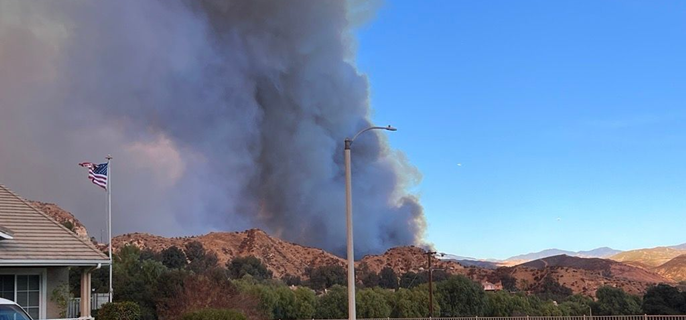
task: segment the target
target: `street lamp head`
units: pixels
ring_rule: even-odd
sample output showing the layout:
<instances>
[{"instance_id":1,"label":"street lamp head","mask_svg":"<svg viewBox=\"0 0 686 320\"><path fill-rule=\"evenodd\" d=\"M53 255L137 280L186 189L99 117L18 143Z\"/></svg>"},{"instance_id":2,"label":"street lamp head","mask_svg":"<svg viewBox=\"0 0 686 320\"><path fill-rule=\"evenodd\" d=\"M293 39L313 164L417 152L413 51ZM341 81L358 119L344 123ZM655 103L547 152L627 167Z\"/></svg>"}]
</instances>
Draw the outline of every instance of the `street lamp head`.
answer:
<instances>
[{"instance_id":1,"label":"street lamp head","mask_svg":"<svg viewBox=\"0 0 686 320\"><path fill-rule=\"evenodd\" d=\"M354 135L352 139L347 138L345 139L346 143L346 149L349 149L352 144L357 137L361 134L367 131L372 130L382 130L393 131L397 131L397 128L396 128L389 125L386 127L373 126L360 131L355 135Z\"/></svg>"}]
</instances>

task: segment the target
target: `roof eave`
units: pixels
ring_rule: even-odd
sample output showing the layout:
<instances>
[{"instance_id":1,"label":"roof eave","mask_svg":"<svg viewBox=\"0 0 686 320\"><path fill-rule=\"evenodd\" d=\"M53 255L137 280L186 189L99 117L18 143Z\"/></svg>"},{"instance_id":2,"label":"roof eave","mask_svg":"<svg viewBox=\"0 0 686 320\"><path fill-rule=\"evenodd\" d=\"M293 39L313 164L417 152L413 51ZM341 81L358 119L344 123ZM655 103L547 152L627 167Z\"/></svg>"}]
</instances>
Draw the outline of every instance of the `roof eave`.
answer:
<instances>
[{"instance_id":1,"label":"roof eave","mask_svg":"<svg viewBox=\"0 0 686 320\"><path fill-rule=\"evenodd\" d=\"M79 266L89 266L106 265L110 265L110 260L0 260L0 267L46 267Z\"/></svg>"}]
</instances>

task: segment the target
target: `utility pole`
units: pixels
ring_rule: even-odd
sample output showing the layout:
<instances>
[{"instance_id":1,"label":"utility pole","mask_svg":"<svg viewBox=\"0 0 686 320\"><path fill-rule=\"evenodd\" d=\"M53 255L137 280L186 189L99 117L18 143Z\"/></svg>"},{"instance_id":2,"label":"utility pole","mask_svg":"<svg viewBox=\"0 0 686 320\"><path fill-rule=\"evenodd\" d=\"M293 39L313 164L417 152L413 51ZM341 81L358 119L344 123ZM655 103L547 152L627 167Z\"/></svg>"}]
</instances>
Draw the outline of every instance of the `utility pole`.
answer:
<instances>
[{"instance_id":1,"label":"utility pole","mask_svg":"<svg viewBox=\"0 0 686 320\"><path fill-rule=\"evenodd\" d=\"M432 267L431 263L433 255L434 255L438 252L428 250L426 253L428 258L429 285L429 318L433 318L433 297L432 278Z\"/></svg>"}]
</instances>

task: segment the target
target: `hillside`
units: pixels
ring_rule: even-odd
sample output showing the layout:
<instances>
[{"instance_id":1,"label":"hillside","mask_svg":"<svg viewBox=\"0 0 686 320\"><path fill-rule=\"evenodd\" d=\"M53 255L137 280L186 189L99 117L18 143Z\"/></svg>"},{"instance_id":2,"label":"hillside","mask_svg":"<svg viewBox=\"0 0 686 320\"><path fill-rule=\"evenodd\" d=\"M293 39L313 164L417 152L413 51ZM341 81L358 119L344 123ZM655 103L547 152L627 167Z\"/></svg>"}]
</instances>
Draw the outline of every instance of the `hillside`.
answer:
<instances>
[{"instance_id":1,"label":"hillside","mask_svg":"<svg viewBox=\"0 0 686 320\"><path fill-rule=\"evenodd\" d=\"M671 282L666 278L641 268L605 259L572 257L564 255L558 255L525 263L509 269L509 274L517 279L519 285L529 291L535 291L540 289L546 277L550 277L562 285L571 289L574 293L578 293L593 296L598 288L605 285L623 288L627 292L634 294L644 293L647 288L655 283Z\"/></svg>"},{"instance_id":2,"label":"hillside","mask_svg":"<svg viewBox=\"0 0 686 320\"><path fill-rule=\"evenodd\" d=\"M113 241L115 251L128 244L143 248L147 248L157 252L172 246L183 248L185 244L195 240L201 242L206 250L216 252L221 266L228 261L238 256L254 256L258 258L273 272L275 277L281 277L287 274L300 276L304 275L307 269L325 265L338 265L345 266L344 260L321 249L303 246L271 237L261 230L257 229L251 229L243 232L215 232L200 236L188 237L167 238L148 234L140 233L127 234L115 237Z\"/></svg>"},{"instance_id":3,"label":"hillside","mask_svg":"<svg viewBox=\"0 0 686 320\"><path fill-rule=\"evenodd\" d=\"M682 281L686 281L686 254L676 257L661 265L653 269L656 273L667 278L678 282Z\"/></svg>"},{"instance_id":4,"label":"hillside","mask_svg":"<svg viewBox=\"0 0 686 320\"><path fill-rule=\"evenodd\" d=\"M115 252L125 245L133 245L140 248L145 248L158 252L172 246L182 248L191 241L199 241L208 250L216 253L221 265L238 256L254 256L258 258L273 272L275 277L281 277L287 274L306 277L306 269L329 265L339 265L345 267L345 260L320 249L302 246L275 238L258 229L251 229L243 232L216 232L201 236L169 238L140 233L127 234L113 238ZM427 259L424 249L412 246L392 248L380 255L368 255L356 262L356 268L365 263L369 271L378 272L385 267L391 267L398 275L409 271L418 272L427 266ZM441 261L434 259L434 268L440 268L455 274L464 268L457 263L449 261Z\"/></svg>"},{"instance_id":5,"label":"hillside","mask_svg":"<svg viewBox=\"0 0 686 320\"><path fill-rule=\"evenodd\" d=\"M519 288L526 291L535 292L543 287L545 278L549 277L578 293L593 296L599 286L608 285L622 288L628 292L636 294L643 293L650 286L656 283L670 281L658 275L643 269L610 260L572 257L562 255L533 261L514 267L501 267L494 270L473 266L464 266L454 261L433 259L433 268L444 270L449 273L464 275L478 282L488 281L492 283L498 283L505 277L514 277ZM320 249L302 246L275 238L258 229L253 229L241 232L216 232L201 236L169 238L139 233L122 235L114 239L115 251L127 244L150 249L158 252L171 246L184 247L187 242L200 241L207 250L217 253L221 265L237 256L253 255L261 260L273 272L275 277L282 277L288 274L307 278L306 269L329 265L339 265L345 268L345 260ZM386 267L391 267L399 276L409 271L418 273L425 271L427 266L427 257L424 249L413 246L394 247L379 255L368 255L356 262L356 269L377 272Z\"/></svg>"},{"instance_id":6,"label":"hillside","mask_svg":"<svg viewBox=\"0 0 686 320\"><path fill-rule=\"evenodd\" d=\"M368 255L363 257L357 264L366 264L370 271L378 272L385 267L390 267L399 275L403 274L410 271L415 273L427 268L428 264L428 259L424 249L413 246L398 247L392 248L381 255ZM432 264L432 268L441 269L451 274L461 274L464 269L459 263L449 260L440 260L433 257Z\"/></svg>"},{"instance_id":7,"label":"hillside","mask_svg":"<svg viewBox=\"0 0 686 320\"><path fill-rule=\"evenodd\" d=\"M45 213L61 224L65 225L68 221L72 226L72 231L76 234L81 238L87 240L89 239L88 233L84 225L69 212L52 203L46 203L37 201L25 200L30 204L39 210Z\"/></svg>"},{"instance_id":8,"label":"hillside","mask_svg":"<svg viewBox=\"0 0 686 320\"><path fill-rule=\"evenodd\" d=\"M522 264L521 266L537 269L543 269L547 267L553 267L577 269L592 271L597 271L606 276L634 281L653 283L669 282L669 280L645 269L606 259L594 258L587 258L573 257L564 255L560 255L537 260Z\"/></svg>"},{"instance_id":9,"label":"hillside","mask_svg":"<svg viewBox=\"0 0 686 320\"><path fill-rule=\"evenodd\" d=\"M682 254L686 254L686 250L677 249L672 247L657 247L655 248L632 250L619 253L610 257L613 260L632 264L648 268L656 267L664 264L670 260Z\"/></svg>"}]
</instances>

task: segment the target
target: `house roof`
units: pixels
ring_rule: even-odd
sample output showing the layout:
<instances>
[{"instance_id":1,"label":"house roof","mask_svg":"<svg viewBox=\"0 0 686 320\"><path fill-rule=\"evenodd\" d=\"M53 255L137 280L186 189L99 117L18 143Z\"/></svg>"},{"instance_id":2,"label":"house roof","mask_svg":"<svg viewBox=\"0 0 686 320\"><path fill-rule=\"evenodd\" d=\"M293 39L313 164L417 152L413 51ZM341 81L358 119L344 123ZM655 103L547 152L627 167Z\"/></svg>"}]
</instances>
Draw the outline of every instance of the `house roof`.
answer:
<instances>
[{"instance_id":1,"label":"house roof","mask_svg":"<svg viewBox=\"0 0 686 320\"><path fill-rule=\"evenodd\" d=\"M10 238L4 238L0 240L0 266L85 266L109 263L109 258L88 241L80 238L69 230L4 186L0 184L0 225L6 230L11 230Z\"/></svg>"}]
</instances>

